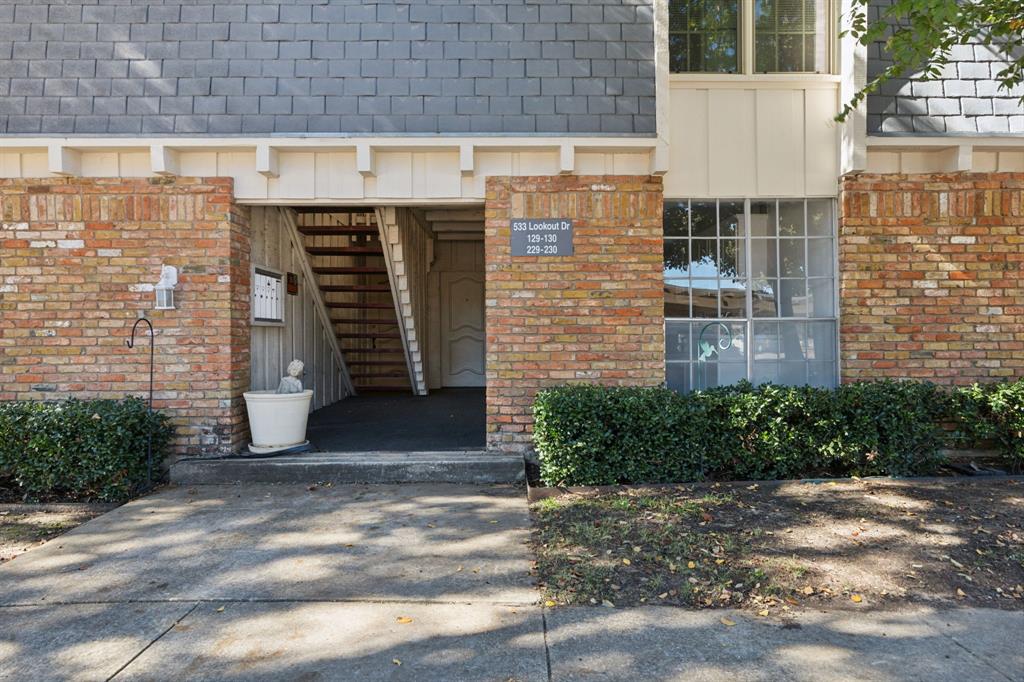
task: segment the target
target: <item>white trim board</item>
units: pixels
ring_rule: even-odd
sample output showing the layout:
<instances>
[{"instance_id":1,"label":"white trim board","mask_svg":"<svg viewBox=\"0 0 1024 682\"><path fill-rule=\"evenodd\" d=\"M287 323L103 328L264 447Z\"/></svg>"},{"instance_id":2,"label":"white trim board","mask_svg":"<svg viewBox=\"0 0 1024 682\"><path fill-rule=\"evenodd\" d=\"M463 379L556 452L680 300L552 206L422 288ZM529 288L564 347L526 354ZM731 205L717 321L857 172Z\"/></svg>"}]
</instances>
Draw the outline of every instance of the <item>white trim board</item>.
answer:
<instances>
[{"instance_id":1,"label":"white trim board","mask_svg":"<svg viewBox=\"0 0 1024 682\"><path fill-rule=\"evenodd\" d=\"M233 177L236 199L245 203L331 204L340 203L389 204L481 201L484 197L487 175L527 175L592 174L642 175L664 173L667 155L656 137L404 137L382 138L312 137L280 138L0 138L0 177L150 177L154 176Z\"/></svg>"}]
</instances>

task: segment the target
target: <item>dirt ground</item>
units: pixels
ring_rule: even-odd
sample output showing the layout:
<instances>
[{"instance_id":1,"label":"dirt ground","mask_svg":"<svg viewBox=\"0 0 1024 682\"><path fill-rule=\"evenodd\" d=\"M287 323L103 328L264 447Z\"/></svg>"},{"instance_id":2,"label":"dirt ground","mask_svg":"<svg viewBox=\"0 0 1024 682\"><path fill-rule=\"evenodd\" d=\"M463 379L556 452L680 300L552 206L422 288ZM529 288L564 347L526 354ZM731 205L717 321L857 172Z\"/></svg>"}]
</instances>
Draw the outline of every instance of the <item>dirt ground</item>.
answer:
<instances>
[{"instance_id":1,"label":"dirt ground","mask_svg":"<svg viewBox=\"0 0 1024 682\"><path fill-rule=\"evenodd\" d=\"M1024 610L1024 480L1017 478L956 478L923 481L882 479L748 484L708 484L577 494L544 500L533 505L536 571L550 604L675 604L701 608L746 606L762 616L783 615L805 606L875 608L914 602L944 602Z\"/></svg>"},{"instance_id":2,"label":"dirt ground","mask_svg":"<svg viewBox=\"0 0 1024 682\"><path fill-rule=\"evenodd\" d=\"M0 564L13 559L19 555L111 509L117 505L103 504L0 504Z\"/></svg>"}]
</instances>

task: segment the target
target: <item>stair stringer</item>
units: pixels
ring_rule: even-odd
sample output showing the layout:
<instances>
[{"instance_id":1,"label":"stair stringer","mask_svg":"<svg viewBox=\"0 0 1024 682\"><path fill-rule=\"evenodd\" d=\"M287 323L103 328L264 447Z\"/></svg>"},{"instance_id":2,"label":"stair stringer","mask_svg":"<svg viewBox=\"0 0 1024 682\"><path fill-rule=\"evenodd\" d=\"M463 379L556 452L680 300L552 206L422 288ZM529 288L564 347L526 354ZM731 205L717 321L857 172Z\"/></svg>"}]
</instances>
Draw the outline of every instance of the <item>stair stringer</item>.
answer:
<instances>
[{"instance_id":1,"label":"stair stringer","mask_svg":"<svg viewBox=\"0 0 1024 682\"><path fill-rule=\"evenodd\" d=\"M344 387L348 395L355 395L356 391L343 353L336 337L334 324L328 312L320 289L317 285L318 279L312 270L302 237L298 230L294 212L290 209L282 207L278 209L282 217L282 221L293 249L300 255L298 259L304 280L310 283L310 293L313 299L313 306L324 328L331 331L326 336L332 352L341 369L341 376Z\"/></svg>"},{"instance_id":2,"label":"stair stringer","mask_svg":"<svg viewBox=\"0 0 1024 682\"><path fill-rule=\"evenodd\" d=\"M407 209L390 207L376 209L378 227L394 303L413 392L417 395L427 395L428 391L423 360L425 353L421 339L426 331L426 304L425 293L429 251L432 243L430 238ZM423 279L416 287L417 278Z\"/></svg>"}]
</instances>

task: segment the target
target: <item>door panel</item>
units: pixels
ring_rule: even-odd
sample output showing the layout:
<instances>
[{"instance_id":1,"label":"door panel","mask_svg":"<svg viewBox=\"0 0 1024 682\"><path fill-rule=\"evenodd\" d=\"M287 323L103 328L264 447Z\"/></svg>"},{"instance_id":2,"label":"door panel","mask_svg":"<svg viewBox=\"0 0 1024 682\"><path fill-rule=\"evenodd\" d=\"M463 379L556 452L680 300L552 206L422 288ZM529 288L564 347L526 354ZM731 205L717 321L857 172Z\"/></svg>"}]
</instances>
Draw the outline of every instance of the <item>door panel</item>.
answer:
<instances>
[{"instance_id":1,"label":"door panel","mask_svg":"<svg viewBox=\"0 0 1024 682\"><path fill-rule=\"evenodd\" d=\"M484 355L485 351L484 312L484 273L474 272L443 272L440 283L442 327L441 352L442 385L450 387L481 387L485 385Z\"/></svg>"}]
</instances>

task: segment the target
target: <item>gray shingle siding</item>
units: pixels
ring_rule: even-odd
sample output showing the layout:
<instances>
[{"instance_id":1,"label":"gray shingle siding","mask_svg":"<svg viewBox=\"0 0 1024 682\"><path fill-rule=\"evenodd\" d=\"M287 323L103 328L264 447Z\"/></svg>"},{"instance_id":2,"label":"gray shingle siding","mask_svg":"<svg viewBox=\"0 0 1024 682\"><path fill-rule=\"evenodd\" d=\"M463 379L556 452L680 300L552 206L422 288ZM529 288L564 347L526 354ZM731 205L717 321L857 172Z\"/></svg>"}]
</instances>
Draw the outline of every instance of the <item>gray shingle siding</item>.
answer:
<instances>
[{"instance_id":1,"label":"gray shingle siding","mask_svg":"<svg viewBox=\"0 0 1024 682\"><path fill-rule=\"evenodd\" d=\"M254 0L250 2L201 0L99 0L91 4L73 4L60 0L5 0L0 6L0 134L217 135L287 133L438 133L654 135L653 0L394 0L378 3L359 0Z\"/></svg>"},{"instance_id":2,"label":"gray shingle siding","mask_svg":"<svg viewBox=\"0 0 1024 682\"><path fill-rule=\"evenodd\" d=\"M883 84L877 94L869 95L867 102L869 134L1024 134L1024 110L1019 101L1024 92L1024 85L1009 91L999 88L995 76L1006 66L992 47L981 45L954 46L950 62L943 71L941 78L927 81L915 80L912 73L908 78L893 79ZM868 46L868 78L874 78L892 63L880 43ZM872 0L871 19L876 19L894 0Z\"/></svg>"}]
</instances>

